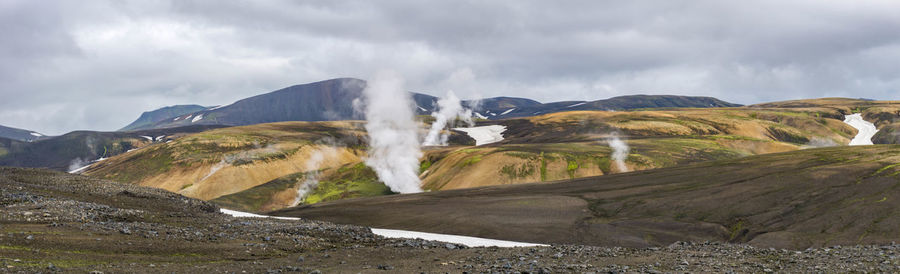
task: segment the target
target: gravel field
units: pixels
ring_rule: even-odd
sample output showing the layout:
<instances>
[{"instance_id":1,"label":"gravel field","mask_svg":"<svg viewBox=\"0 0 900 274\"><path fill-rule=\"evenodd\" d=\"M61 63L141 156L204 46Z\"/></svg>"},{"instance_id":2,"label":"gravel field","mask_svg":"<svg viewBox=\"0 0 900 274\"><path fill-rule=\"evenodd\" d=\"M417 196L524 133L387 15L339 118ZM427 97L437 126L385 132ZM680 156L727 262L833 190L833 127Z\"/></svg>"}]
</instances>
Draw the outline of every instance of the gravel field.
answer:
<instances>
[{"instance_id":1,"label":"gravel field","mask_svg":"<svg viewBox=\"0 0 900 274\"><path fill-rule=\"evenodd\" d=\"M123 272L232 273L355 273L359 272L442 273L482 273L635 272L657 273L682 272L900 272L900 245L866 246L839 246L799 251L755 248L751 246L716 243L692 243L680 242L664 247L640 249L570 245L525 248L473 248L441 242L406 239L386 239L375 235L367 228L307 220L286 220L231 217L220 213L215 205L160 190L93 179L88 177L34 169L0 168L0 269L4 272L34 272L119 273Z\"/></svg>"}]
</instances>

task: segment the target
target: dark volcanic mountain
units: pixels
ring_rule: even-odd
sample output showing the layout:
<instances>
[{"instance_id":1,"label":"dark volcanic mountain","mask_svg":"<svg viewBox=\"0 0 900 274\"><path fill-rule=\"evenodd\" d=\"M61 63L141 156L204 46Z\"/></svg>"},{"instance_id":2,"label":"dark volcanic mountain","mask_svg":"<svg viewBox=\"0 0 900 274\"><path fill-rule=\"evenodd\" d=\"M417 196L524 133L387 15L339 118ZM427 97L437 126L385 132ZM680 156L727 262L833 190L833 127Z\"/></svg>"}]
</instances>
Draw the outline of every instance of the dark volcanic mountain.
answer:
<instances>
[{"instance_id":1,"label":"dark volcanic mountain","mask_svg":"<svg viewBox=\"0 0 900 274\"><path fill-rule=\"evenodd\" d=\"M0 166L31 167L49 168L54 170L67 171L86 164L98 159L120 154L132 149L136 149L155 142L162 142L184 134L204 131L213 128L223 127L214 125L196 125L187 127L120 132L75 131L59 136L32 142L23 142L5 138L0 138Z\"/></svg>"},{"instance_id":2,"label":"dark volcanic mountain","mask_svg":"<svg viewBox=\"0 0 900 274\"><path fill-rule=\"evenodd\" d=\"M542 114L567 111L586 110L626 110L648 108L700 108L723 107L738 107L742 105L727 102L710 97L684 96L670 95L629 95L594 101L567 101L542 104L521 104L517 106L507 105L498 105L494 108L488 108L478 114L484 116L490 119L497 119L517 117L527 117Z\"/></svg>"},{"instance_id":3,"label":"dark volcanic mountain","mask_svg":"<svg viewBox=\"0 0 900 274\"><path fill-rule=\"evenodd\" d=\"M354 113L353 104L354 99L359 98L365 85L365 81L349 78L341 78L301 85L292 86L272 92L243 99L229 105L207 109L183 115L169 117L156 123L137 127L135 129L164 128L199 124L214 125L226 125L233 126L285 121L321 121L359 119L359 114ZM421 97L423 102L430 98Z\"/></svg>"},{"instance_id":4,"label":"dark volcanic mountain","mask_svg":"<svg viewBox=\"0 0 900 274\"><path fill-rule=\"evenodd\" d=\"M353 101L360 97L366 85L366 81L350 78L339 78L324 81L294 86L240 100L230 105L200 110L194 112L164 117L167 112L162 109L146 113L156 114L151 118L142 117L122 130L131 130L157 128L167 128L197 124L234 126L286 121L317 121L350 120L363 118L353 107ZM680 107L725 107L740 106L709 97L635 95L589 102L579 101L569 101L544 104L530 99L509 97L500 97L463 101L463 104L476 110L476 116L483 119L496 119L531 116L546 113L576 110L621 110L641 108ZM437 97L419 93L412 93L416 114L427 115L435 110Z\"/></svg>"},{"instance_id":5,"label":"dark volcanic mountain","mask_svg":"<svg viewBox=\"0 0 900 274\"><path fill-rule=\"evenodd\" d=\"M144 126L151 125L161 122L164 120L183 115L207 109L208 108L198 105L175 105L161 108L153 111L144 112L138 119L120 130L121 131L125 131L137 129Z\"/></svg>"},{"instance_id":6,"label":"dark volcanic mountain","mask_svg":"<svg viewBox=\"0 0 900 274\"><path fill-rule=\"evenodd\" d=\"M7 127L0 125L0 137L5 138L21 141L33 141L44 138L48 138L45 135L32 131L17 128Z\"/></svg>"}]
</instances>

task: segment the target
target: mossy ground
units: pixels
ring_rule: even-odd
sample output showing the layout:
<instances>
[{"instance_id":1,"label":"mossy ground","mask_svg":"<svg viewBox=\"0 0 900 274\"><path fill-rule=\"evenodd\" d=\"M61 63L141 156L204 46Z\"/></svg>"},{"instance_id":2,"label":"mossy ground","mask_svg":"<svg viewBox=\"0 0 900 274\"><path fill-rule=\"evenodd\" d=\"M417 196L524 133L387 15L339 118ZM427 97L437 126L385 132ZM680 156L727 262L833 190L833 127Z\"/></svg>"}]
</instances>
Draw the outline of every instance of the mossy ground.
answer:
<instances>
[{"instance_id":1,"label":"mossy ground","mask_svg":"<svg viewBox=\"0 0 900 274\"><path fill-rule=\"evenodd\" d=\"M388 195L393 194L389 188L379 181L374 171L363 163L358 163L353 165L348 165L340 168L330 175L320 179L318 185L305 199L304 204L313 204L321 202L350 198Z\"/></svg>"}]
</instances>

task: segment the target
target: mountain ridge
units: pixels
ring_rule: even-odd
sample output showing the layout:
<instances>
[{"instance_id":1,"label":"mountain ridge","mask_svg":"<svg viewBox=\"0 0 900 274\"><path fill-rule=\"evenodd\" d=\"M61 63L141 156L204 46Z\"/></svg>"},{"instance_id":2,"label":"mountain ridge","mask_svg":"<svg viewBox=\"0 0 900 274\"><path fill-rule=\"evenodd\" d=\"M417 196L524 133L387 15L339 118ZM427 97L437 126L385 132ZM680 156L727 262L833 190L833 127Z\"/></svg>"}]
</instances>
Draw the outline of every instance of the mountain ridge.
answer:
<instances>
[{"instance_id":1,"label":"mountain ridge","mask_svg":"<svg viewBox=\"0 0 900 274\"><path fill-rule=\"evenodd\" d=\"M352 102L361 97L367 81L354 78L337 78L310 83L294 85L266 93L245 98L228 105L205 109L158 119L152 123L142 122L140 118L125 128L132 130L156 128L165 128L197 124L210 124L236 126L285 121L326 121L363 119L362 114L354 110ZM474 109L475 117L491 120L520 117L574 110L624 110L642 108L681 107L732 107L741 106L710 97L666 95L628 95L593 101L569 101L542 103L532 99L506 96L488 98L477 100L462 100L463 105ZM417 115L428 115L436 110L436 101L440 98L427 94L410 92ZM161 112L162 108L148 112L152 113Z\"/></svg>"},{"instance_id":2,"label":"mountain ridge","mask_svg":"<svg viewBox=\"0 0 900 274\"><path fill-rule=\"evenodd\" d=\"M130 124L117 131L127 131L139 128L143 126L160 122L166 119L207 109L208 108L198 105L175 105L163 107L152 111L143 112L139 118Z\"/></svg>"},{"instance_id":3,"label":"mountain ridge","mask_svg":"<svg viewBox=\"0 0 900 274\"><path fill-rule=\"evenodd\" d=\"M49 137L34 131L4 126L0 125L0 137L11 139L19 141L29 142L47 138Z\"/></svg>"}]
</instances>

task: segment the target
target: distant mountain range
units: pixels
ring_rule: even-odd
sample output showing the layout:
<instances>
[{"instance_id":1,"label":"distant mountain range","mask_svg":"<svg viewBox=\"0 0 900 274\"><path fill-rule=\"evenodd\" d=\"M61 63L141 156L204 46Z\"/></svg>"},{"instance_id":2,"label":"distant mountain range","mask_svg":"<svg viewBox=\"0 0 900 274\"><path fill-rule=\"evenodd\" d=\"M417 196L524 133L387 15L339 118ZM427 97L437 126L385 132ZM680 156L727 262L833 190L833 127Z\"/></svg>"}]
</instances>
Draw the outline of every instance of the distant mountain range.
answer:
<instances>
[{"instance_id":1,"label":"distant mountain range","mask_svg":"<svg viewBox=\"0 0 900 274\"><path fill-rule=\"evenodd\" d=\"M41 139L47 138L48 137L38 132L21 129L9 127L4 126L0 125L0 137L20 141L29 142Z\"/></svg>"},{"instance_id":2,"label":"distant mountain range","mask_svg":"<svg viewBox=\"0 0 900 274\"><path fill-rule=\"evenodd\" d=\"M350 78L335 79L294 86L240 100L230 105L211 107L196 105L175 105L143 113L138 119L116 132L76 131L59 136L48 136L29 130L0 126L0 166L41 167L65 171L99 159L119 154L157 142L162 142L180 135L221 127L258 124L285 121L311 121L356 120L365 118L352 107L354 99L360 98L366 85L366 81ZM461 103L475 110L475 116L485 119L494 120L573 110L621 110L643 108L676 107L729 107L738 105L707 97L634 95L595 101L569 101L544 104L531 99L510 97L494 97L476 101L470 100ZM435 111L438 97L420 93L411 93L417 115L428 115Z\"/></svg>"},{"instance_id":3,"label":"distant mountain range","mask_svg":"<svg viewBox=\"0 0 900 274\"><path fill-rule=\"evenodd\" d=\"M184 127L123 132L75 131L59 136L51 137L29 142L0 137L0 166L35 167L46 168L63 171L68 171L100 159L116 155L154 143L161 143L191 133L199 132L223 126L211 125L197 125Z\"/></svg>"},{"instance_id":4,"label":"distant mountain range","mask_svg":"<svg viewBox=\"0 0 900 274\"><path fill-rule=\"evenodd\" d=\"M293 86L240 100L230 105L206 108L198 105L183 105L167 107L144 113L135 121L122 129L123 131L160 128L170 128L191 125L220 125L233 126L285 121L322 121L364 119L353 108L353 100L361 97L366 84L364 80L349 78L338 78L329 80ZM623 110L644 108L687 107L730 107L741 106L709 97L676 96L666 95L633 95L594 101L571 101L548 103L544 104L531 99L510 97L494 97L475 101L471 100L463 101L464 105L474 109L477 117L490 120L517 117L524 117L548 113L575 110ZM437 97L420 93L411 93L418 115L427 115L436 110Z\"/></svg>"},{"instance_id":5,"label":"distant mountain range","mask_svg":"<svg viewBox=\"0 0 900 274\"><path fill-rule=\"evenodd\" d=\"M477 109L476 114L480 118L492 120L519 117L528 117L543 114L567 111L588 110L604 110L602 111L641 109L646 108L702 108L725 107L738 107L742 105L727 102L711 97L664 95L628 95L593 101L564 101L543 104L529 99L504 97L498 97L485 99L481 102L482 108Z\"/></svg>"},{"instance_id":6,"label":"distant mountain range","mask_svg":"<svg viewBox=\"0 0 900 274\"><path fill-rule=\"evenodd\" d=\"M152 126L155 123L169 118L187 114L199 111L205 110L208 108L198 105L176 105L161 108L153 111L144 112L138 119L121 129L119 131L124 131L135 130L148 125Z\"/></svg>"}]
</instances>

